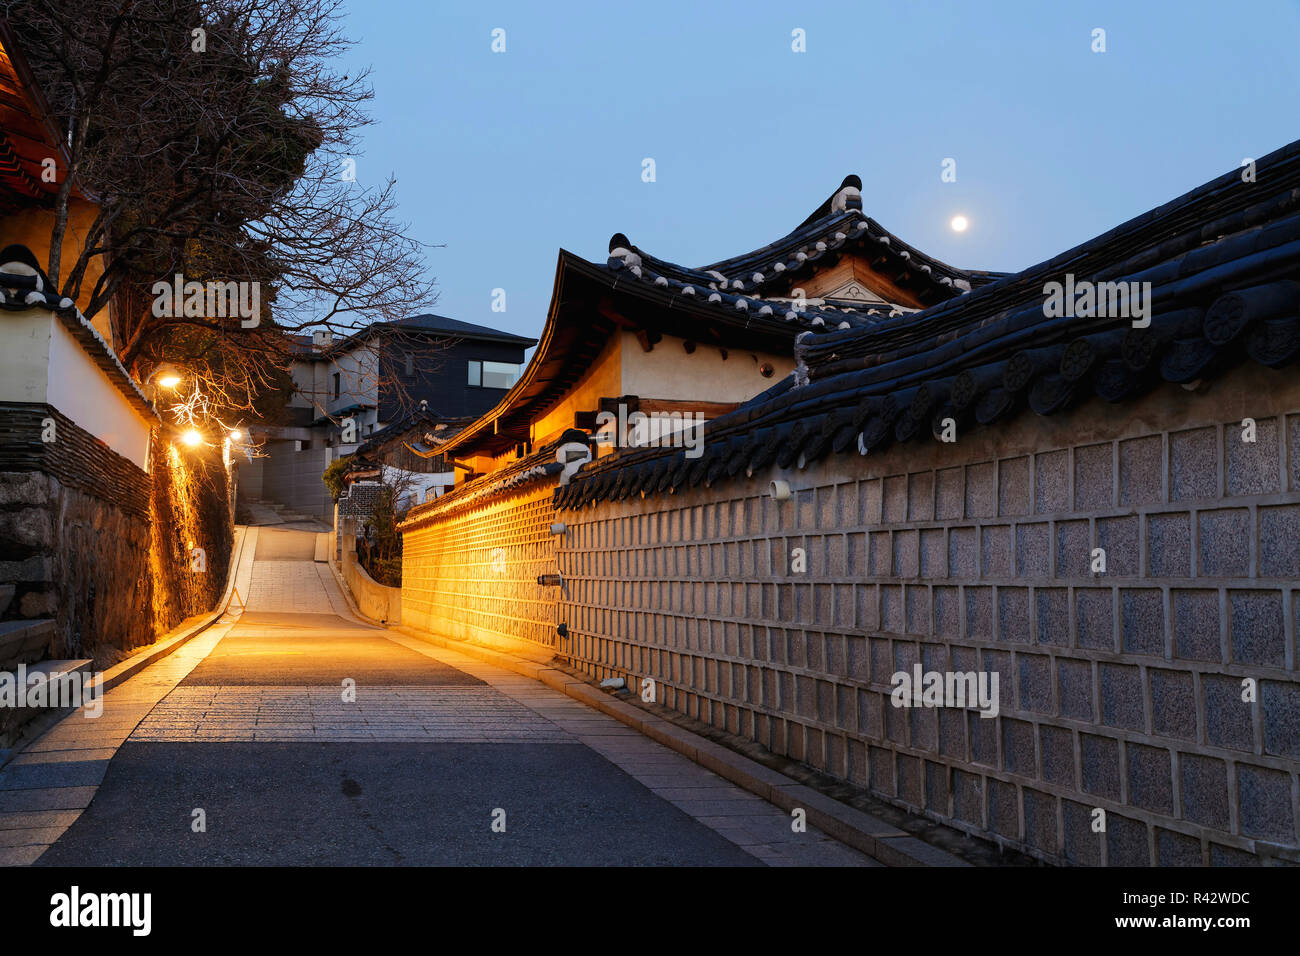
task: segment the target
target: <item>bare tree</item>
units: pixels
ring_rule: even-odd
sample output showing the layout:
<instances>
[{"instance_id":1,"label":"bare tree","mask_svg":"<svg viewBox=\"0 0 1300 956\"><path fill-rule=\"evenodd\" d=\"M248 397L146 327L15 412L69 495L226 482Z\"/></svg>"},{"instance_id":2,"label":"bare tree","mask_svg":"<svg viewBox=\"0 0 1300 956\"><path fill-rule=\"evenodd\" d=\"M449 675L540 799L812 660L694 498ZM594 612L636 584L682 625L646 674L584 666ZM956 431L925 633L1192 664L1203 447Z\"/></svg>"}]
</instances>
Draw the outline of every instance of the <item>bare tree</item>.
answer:
<instances>
[{"instance_id":1,"label":"bare tree","mask_svg":"<svg viewBox=\"0 0 1300 956\"><path fill-rule=\"evenodd\" d=\"M284 389L295 346L291 333L325 327L343 335L369 322L398 320L433 302L432 280L425 276L423 250L397 218L392 177L367 187L358 135L371 122L363 107L373 97L366 70L343 73L337 64L351 44L342 29L341 0L0 0L0 9L17 35L58 123L67 131L70 165L56 196L47 273L56 289L75 300L89 289L88 316L94 316L112 303L114 341L124 363L139 372L164 361L183 361L219 406L252 410L260 398ZM74 185L95 201L97 213L74 260L61 257ZM179 275L181 298L162 291Z\"/></svg>"}]
</instances>

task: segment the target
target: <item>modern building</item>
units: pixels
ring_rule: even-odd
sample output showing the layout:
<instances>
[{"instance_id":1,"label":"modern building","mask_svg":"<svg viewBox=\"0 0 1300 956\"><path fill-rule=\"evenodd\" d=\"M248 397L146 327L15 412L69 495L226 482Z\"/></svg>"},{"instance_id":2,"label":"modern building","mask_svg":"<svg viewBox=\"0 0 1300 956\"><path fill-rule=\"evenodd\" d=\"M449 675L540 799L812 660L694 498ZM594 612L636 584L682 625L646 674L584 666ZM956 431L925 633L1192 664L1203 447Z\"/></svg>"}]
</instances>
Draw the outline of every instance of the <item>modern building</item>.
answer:
<instances>
[{"instance_id":1,"label":"modern building","mask_svg":"<svg viewBox=\"0 0 1300 956\"><path fill-rule=\"evenodd\" d=\"M458 424L493 407L518 379L526 352L537 340L429 313L394 322L374 323L337 342L328 331L296 337L298 354L291 371L296 390L287 407L288 424L251 427L250 434L261 444L260 455L240 467L240 495L282 505L288 510L329 522L334 507L320 477L331 460L351 454L390 425L417 413Z\"/></svg>"}]
</instances>

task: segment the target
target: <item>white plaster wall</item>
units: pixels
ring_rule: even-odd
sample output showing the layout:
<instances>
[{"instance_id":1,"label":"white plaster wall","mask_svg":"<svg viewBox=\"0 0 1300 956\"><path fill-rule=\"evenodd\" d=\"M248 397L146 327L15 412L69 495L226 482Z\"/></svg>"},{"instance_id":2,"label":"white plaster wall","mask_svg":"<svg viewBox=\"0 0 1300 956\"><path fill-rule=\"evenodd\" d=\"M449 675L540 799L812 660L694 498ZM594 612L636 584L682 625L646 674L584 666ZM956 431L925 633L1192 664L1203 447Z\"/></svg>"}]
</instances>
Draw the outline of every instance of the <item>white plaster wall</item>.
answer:
<instances>
[{"instance_id":1,"label":"white plaster wall","mask_svg":"<svg viewBox=\"0 0 1300 956\"><path fill-rule=\"evenodd\" d=\"M34 310L27 312L0 314L0 401L38 403L47 402L48 363L50 346L51 323L58 321L46 311Z\"/></svg>"},{"instance_id":2,"label":"white plaster wall","mask_svg":"<svg viewBox=\"0 0 1300 956\"><path fill-rule=\"evenodd\" d=\"M326 408L331 414L340 409L356 403L376 405L378 400L379 364L378 353L368 348L359 348L338 356L334 361L322 363L328 398ZM336 372L340 374L340 394L336 401L333 396L333 376Z\"/></svg>"},{"instance_id":3,"label":"white plaster wall","mask_svg":"<svg viewBox=\"0 0 1300 956\"><path fill-rule=\"evenodd\" d=\"M666 336L648 353L643 351L632 332L622 333L622 393L649 399L689 400L715 402L743 402L766 390L791 372L795 365L792 357L729 347L727 359L723 359L718 346L697 342L694 353L685 352L682 339ZM776 370L771 377L763 377L758 369L765 362L772 364Z\"/></svg>"},{"instance_id":4,"label":"white plaster wall","mask_svg":"<svg viewBox=\"0 0 1300 956\"><path fill-rule=\"evenodd\" d=\"M151 425L131 405L57 317L41 309L0 317L0 401L42 402L53 406L90 434L105 442L110 448L147 472Z\"/></svg>"}]
</instances>

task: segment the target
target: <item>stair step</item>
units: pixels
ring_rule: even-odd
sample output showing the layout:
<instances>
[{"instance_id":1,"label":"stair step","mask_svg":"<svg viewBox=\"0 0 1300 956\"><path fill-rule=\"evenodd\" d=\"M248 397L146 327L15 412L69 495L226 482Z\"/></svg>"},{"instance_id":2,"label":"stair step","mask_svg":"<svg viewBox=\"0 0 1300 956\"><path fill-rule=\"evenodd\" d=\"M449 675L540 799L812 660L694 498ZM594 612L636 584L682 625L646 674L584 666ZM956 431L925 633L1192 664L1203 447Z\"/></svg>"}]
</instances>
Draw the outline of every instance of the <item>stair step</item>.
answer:
<instances>
[{"instance_id":1,"label":"stair step","mask_svg":"<svg viewBox=\"0 0 1300 956\"><path fill-rule=\"evenodd\" d=\"M29 678L34 674L43 674L47 679L55 675L65 675L77 673L82 673L88 676L92 673L93 661L89 659L49 659L25 665L25 673ZM15 669L6 669L13 673Z\"/></svg>"},{"instance_id":2,"label":"stair step","mask_svg":"<svg viewBox=\"0 0 1300 956\"><path fill-rule=\"evenodd\" d=\"M6 692L8 706L0 710L0 747L9 748L22 736L23 728L42 715L64 707L81 707L96 696L91 684L93 677L93 662L89 659L49 659L28 665L17 665L0 672L14 675L3 682L8 685ZM4 764L13 754L0 749L0 765ZM44 675L45 681L33 680L33 675ZM69 675L80 675L70 681Z\"/></svg>"},{"instance_id":3,"label":"stair step","mask_svg":"<svg viewBox=\"0 0 1300 956\"><path fill-rule=\"evenodd\" d=\"M0 668L7 668L31 661L39 660L45 653L51 637L55 634L55 621L51 619L35 619L31 620L14 620L0 622Z\"/></svg>"}]
</instances>

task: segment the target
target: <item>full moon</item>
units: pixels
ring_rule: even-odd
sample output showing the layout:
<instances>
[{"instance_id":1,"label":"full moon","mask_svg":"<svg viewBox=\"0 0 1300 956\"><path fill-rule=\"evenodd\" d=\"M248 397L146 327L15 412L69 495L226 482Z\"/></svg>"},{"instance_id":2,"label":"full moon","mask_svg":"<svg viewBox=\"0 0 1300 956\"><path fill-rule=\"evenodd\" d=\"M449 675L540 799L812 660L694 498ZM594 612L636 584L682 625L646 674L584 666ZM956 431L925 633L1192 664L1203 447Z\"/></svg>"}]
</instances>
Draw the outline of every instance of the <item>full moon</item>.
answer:
<instances>
[{"instance_id":1,"label":"full moon","mask_svg":"<svg viewBox=\"0 0 1300 956\"><path fill-rule=\"evenodd\" d=\"M963 216L958 215L952 219L950 224L952 229L957 232L962 232L966 230L968 225L967 219Z\"/></svg>"}]
</instances>

